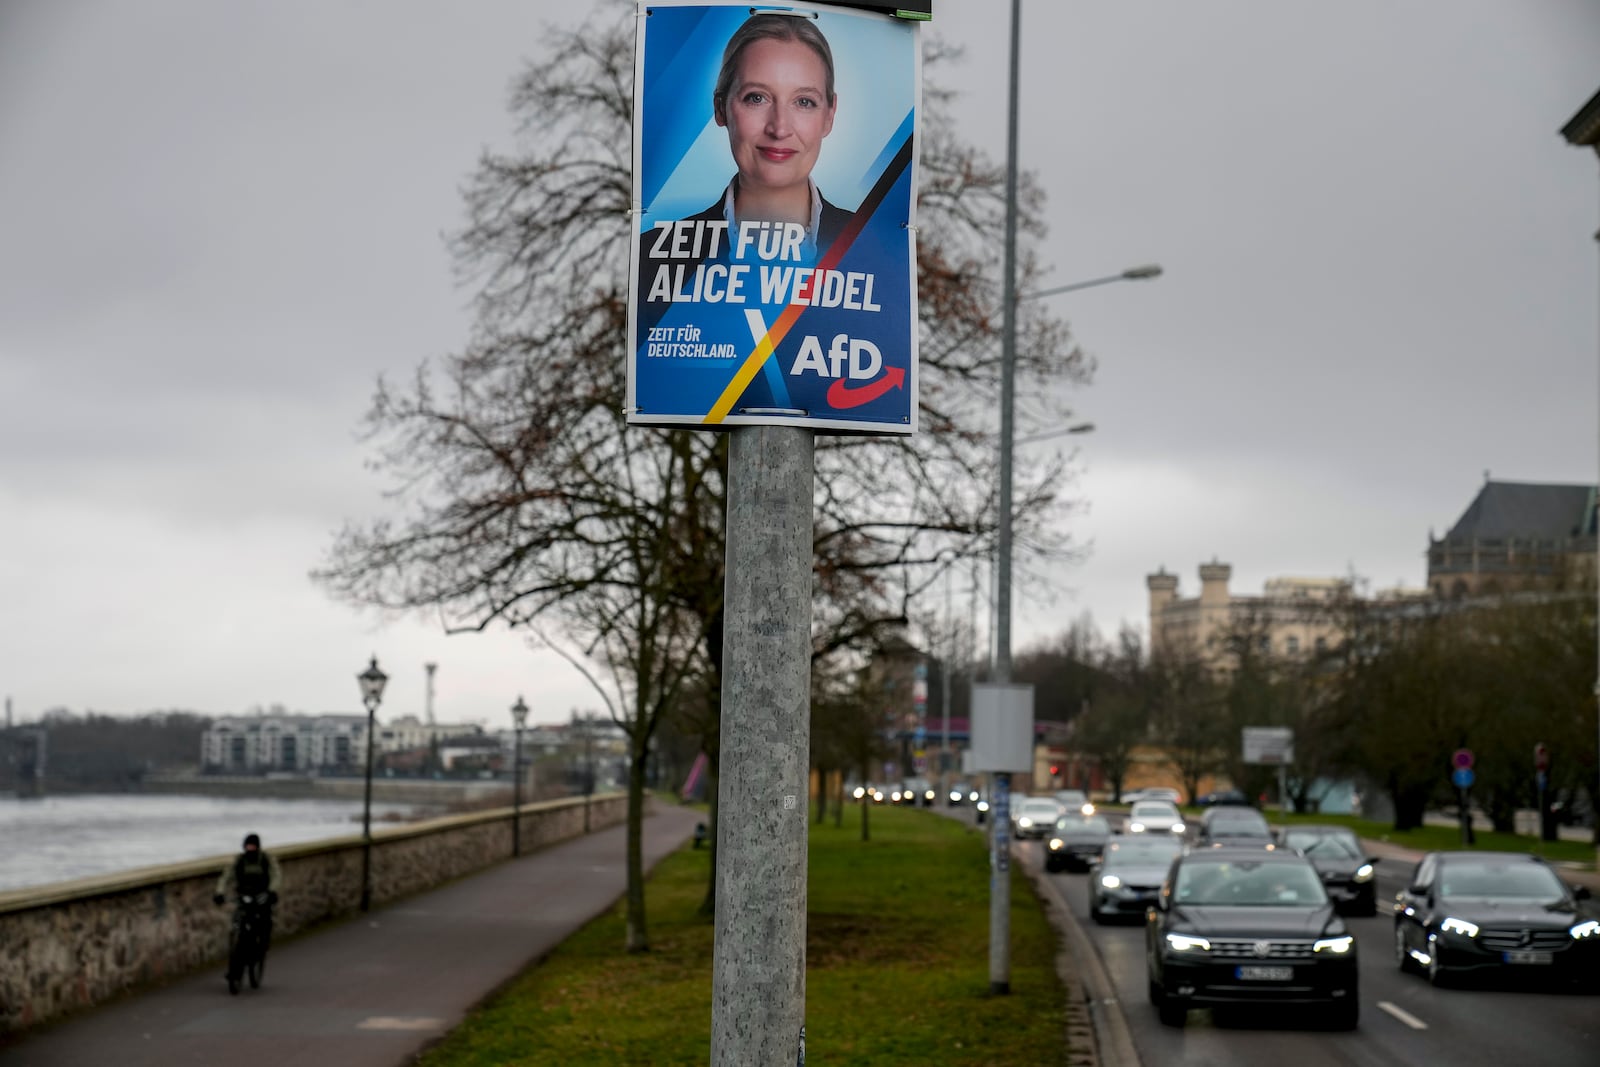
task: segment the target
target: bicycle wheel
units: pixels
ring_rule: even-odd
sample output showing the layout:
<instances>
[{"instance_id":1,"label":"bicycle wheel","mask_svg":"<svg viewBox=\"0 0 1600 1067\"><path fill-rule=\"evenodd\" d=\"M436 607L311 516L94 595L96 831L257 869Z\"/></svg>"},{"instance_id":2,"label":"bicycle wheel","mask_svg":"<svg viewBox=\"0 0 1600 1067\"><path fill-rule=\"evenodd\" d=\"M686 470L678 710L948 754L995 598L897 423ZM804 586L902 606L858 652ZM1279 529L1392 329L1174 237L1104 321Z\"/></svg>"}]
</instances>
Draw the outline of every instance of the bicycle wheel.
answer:
<instances>
[{"instance_id":1,"label":"bicycle wheel","mask_svg":"<svg viewBox=\"0 0 1600 1067\"><path fill-rule=\"evenodd\" d=\"M252 989L259 989L264 973L264 958L258 955L248 966L248 979Z\"/></svg>"}]
</instances>

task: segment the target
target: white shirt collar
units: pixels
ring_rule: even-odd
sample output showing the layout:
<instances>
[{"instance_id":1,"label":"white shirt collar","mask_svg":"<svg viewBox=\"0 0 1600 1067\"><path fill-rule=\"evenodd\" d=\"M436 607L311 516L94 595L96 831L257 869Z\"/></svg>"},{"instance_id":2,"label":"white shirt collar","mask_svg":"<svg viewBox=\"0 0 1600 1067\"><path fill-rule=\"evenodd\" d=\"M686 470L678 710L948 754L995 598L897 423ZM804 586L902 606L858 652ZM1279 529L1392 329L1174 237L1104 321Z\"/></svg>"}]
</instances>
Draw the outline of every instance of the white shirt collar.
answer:
<instances>
[{"instance_id":1,"label":"white shirt collar","mask_svg":"<svg viewBox=\"0 0 1600 1067\"><path fill-rule=\"evenodd\" d=\"M817 251L817 236L820 231L820 221L822 202L819 190L814 180L808 177L811 210L810 217L803 244L803 250L809 255L815 255ZM735 192L737 176L726 187L723 205L723 214L729 226L730 235L737 230L737 222L735 216Z\"/></svg>"}]
</instances>

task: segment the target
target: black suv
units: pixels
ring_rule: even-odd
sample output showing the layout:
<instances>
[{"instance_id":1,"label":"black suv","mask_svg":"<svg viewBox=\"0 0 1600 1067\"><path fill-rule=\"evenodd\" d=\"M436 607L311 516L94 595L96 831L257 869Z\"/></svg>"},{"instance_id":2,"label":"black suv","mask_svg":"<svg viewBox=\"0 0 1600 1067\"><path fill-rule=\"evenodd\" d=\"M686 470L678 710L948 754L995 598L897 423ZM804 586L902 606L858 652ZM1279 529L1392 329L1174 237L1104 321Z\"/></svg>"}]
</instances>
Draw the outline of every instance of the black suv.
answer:
<instances>
[{"instance_id":1,"label":"black suv","mask_svg":"<svg viewBox=\"0 0 1600 1067\"><path fill-rule=\"evenodd\" d=\"M1380 858L1366 854L1357 835L1350 828L1334 825L1297 825L1284 828L1281 837L1283 847L1299 851L1318 869L1326 891L1339 909L1348 914L1372 916L1377 913L1375 868Z\"/></svg>"},{"instance_id":2,"label":"black suv","mask_svg":"<svg viewBox=\"0 0 1600 1067\"><path fill-rule=\"evenodd\" d=\"M1424 855L1397 901L1394 938L1397 962L1401 970L1422 970L1436 986L1466 972L1501 972L1516 975L1519 981L1530 978L1567 979L1593 984L1600 980L1600 924L1584 903L1591 897L1587 888L1570 889L1541 858L1525 854L1445 850Z\"/></svg>"},{"instance_id":3,"label":"black suv","mask_svg":"<svg viewBox=\"0 0 1600 1067\"><path fill-rule=\"evenodd\" d=\"M1174 860L1145 925L1149 995L1164 1025L1183 1027L1188 1008L1237 1005L1315 1005L1327 1008L1334 1027L1354 1029L1359 1019L1357 952L1355 940L1329 900L1316 869L1303 856L1287 850L1217 847L1188 852Z\"/></svg>"}]
</instances>

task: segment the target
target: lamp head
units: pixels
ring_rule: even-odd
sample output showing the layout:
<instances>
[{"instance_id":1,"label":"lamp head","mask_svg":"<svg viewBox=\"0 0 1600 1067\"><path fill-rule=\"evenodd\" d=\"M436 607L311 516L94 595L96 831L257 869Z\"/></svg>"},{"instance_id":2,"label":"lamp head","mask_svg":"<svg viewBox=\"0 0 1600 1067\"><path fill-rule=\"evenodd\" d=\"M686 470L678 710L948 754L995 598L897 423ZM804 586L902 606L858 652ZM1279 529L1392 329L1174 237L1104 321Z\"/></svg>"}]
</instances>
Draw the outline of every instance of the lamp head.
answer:
<instances>
[{"instance_id":1,"label":"lamp head","mask_svg":"<svg viewBox=\"0 0 1600 1067\"><path fill-rule=\"evenodd\" d=\"M357 676L360 687L363 703L370 708L375 708L381 700L388 677L378 668L375 655L371 659L369 666L366 670Z\"/></svg>"},{"instance_id":2,"label":"lamp head","mask_svg":"<svg viewBox=\"0 0 1600 1067\"><path fill-rule=\"evenodd\" d=\"M515 729L520 731L524 729L529 709L520 693L517 702L510 708Z\"/></svg>"},{"instance_id":3,"label":"lamp head","mask_svg":"<svg viewBox=\"0 0 1600 1067\"><path fill-rule=\"evenodd\" d=\"M1126 279L1134 280L1155 278L1161 276L1164 268L1155 264L1150 264L1127 269L1120 275Z\"/></svg>"}]
</instances>

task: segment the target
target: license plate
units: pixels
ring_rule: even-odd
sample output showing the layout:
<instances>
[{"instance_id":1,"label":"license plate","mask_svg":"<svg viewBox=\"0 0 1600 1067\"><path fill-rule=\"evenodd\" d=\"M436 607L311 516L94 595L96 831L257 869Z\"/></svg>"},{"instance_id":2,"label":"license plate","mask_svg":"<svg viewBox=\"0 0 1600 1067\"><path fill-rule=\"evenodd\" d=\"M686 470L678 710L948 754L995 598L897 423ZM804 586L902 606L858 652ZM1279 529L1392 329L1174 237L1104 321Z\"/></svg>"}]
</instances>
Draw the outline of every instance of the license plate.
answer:
<instances>
[{"instance_id":1,"label":"license plate","mask_svg":"<svg viewBox=\"0 0 1600 1067\"><path fill-rule=\"evenodd\" d=\"M1281 966L1263 966L1245 965L1236 968L1236 977L1241 980L1274 981L1287 981L1293 978L1293 968Z\"/></svg>"},{"instance_id":2,"label":"license plate","mask_svg":"<svg viewBox=\"0 0 1600 1067\"><path fill-rule=\"evenodd\" d=\"M1504 951L1503 956L1504 962L1514 964L1540 964L1547 965L1553 963L1553 954L1548 952L1523 950Z\"/></svg>"}]
</instances>

